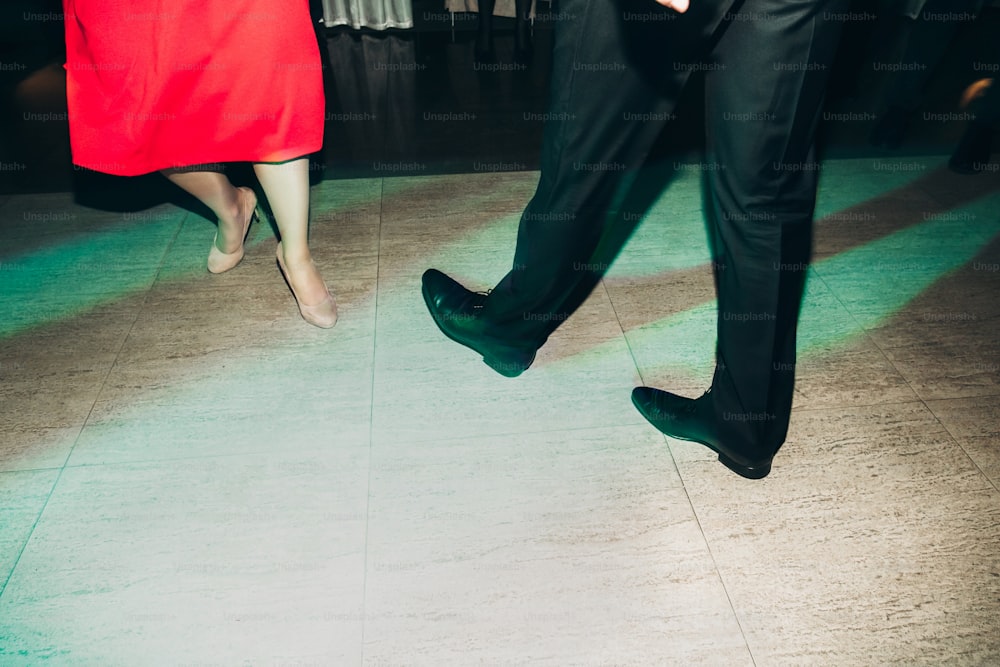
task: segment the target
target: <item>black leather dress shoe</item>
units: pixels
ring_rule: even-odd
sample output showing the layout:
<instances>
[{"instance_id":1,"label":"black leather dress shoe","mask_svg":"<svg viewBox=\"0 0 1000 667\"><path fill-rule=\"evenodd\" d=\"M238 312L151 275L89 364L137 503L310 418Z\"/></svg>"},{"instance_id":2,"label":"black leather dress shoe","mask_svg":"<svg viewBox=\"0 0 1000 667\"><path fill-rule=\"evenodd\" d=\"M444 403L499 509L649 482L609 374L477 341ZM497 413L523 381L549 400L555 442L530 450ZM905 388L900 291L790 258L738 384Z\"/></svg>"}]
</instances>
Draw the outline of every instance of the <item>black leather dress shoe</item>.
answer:
<instances>
[{"instance_id":1,"label":"black leather dress shoe","mask_svg":"<svg viewBox=\"0 0 1000 667\"><path fill-rule=\"evenodd\" d=\"M771 469L772 458L754 461L721 443L715 432L714 417L709 413L708 393L697 399L685 398L650 387L636 387L632 393L632 402L642 415L655 427L664 434L679 439L696 442L707 446L718 454L719 461L738 475L751 479L760 479L768 475Z\"/></svg>"},{"instance_id":2,"label":"black leather dress shoe","mask_svg":"<svg viewBox=\"0 0 1000 667\"><path fill-rule=\"evenodd\" d=\"M422 292L426 305L439 329L449 338L481 354L485 363L505 377L516 377L529 367L535 358L536 348L531 346L513 345L490 335L481 314L488 295L471 291L441 272L430 268L422 275Z\"/></svg>"}]
</instances>

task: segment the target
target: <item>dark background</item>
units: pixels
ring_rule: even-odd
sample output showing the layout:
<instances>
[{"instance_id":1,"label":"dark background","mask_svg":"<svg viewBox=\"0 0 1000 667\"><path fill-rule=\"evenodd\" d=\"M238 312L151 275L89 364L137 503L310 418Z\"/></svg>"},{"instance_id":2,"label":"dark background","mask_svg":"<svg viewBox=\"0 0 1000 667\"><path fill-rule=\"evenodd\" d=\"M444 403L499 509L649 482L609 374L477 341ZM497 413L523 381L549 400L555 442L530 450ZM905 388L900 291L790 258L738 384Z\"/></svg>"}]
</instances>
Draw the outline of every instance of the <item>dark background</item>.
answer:
<instances>
[{"instance_id":1,"label":"dark background","mask_svg":"<svg viewBox=\"0 0 1000 667\"><path fill-rule=\"evenodd\" d=\"M535 59L524 70L486 71L475 67L472 60L475 14L456 14L453 21L440 0L414 0L415 28L380 32L316 26L325 64L328 115L324 150L314 157L313 180L403 174L465 173L488 170L536 170L543 124L535 116L545 111L555 6L539 1L534 29ZM0 194L72 190L99 203L101 192L120 190L121 179L75 170L71 166L66 116L62 7L52 0L13 0L0 6L0 166ZM854 9L878 18L846 24L827 105L829 113L855 112L871 119L883 110L886 74L874 69L872 61L888 62L897 57L908 25L891 11L880 10L870 2L854 2ZM1000 32L1000 9L986 9L979 21L968 25L932 78L924 110L937 113L957 111L957 97L969 83L989 75L980 65L996 57L988 51ZM662 136L653 156L698 151L703 137L700 78L694 77L677 112L676 131ZM897 154L949 154L963 131L961 122L926 121L917 117ZM821 128L821 144L827 156L857 156L875 153L866 140L874 121L828 121ZM136 207L163 196L161 179L154 175L131 180L128 189ZM513 19L496 19L498 62L512 63ZM440 120L442 114L467 114L458 121ZM36 20L39 14L53 20Z\"/></svg>"}]
</instances>

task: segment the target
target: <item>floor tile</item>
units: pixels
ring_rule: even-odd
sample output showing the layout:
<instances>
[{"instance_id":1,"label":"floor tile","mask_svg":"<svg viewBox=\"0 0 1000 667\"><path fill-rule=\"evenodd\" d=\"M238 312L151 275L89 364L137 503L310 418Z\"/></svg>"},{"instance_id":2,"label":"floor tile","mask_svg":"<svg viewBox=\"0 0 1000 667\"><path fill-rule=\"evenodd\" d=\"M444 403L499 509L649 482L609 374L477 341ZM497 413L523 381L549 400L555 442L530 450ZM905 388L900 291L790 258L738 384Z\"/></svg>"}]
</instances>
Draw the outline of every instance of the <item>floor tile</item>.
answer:
<instances>
[{"instance_id":1,"label":"floor tile","mask_svg":"<svg viewBox=\"0 0 1000 667\"><path fill-rule=\"evenodd\" d=\"M30 471L0 472L0 524L4 528L0 533L0 594L6 585L15 565L18 561L55 484L59 474L59 470L34 470Z\"/></svg>"},{"instance_id":2,"label":"floor tile","mask_svg":"<svg viewBox=\"0 0 1000 667\"><path fill-rule=\"evenodd\" d=\"M167 459L246 452L264 452L284 447L297 451L366 445L370 434L374 308L371 304L347 309L335 328L326 331L310 326L299 318L290 299L282 299L288 312L275 321L270 314L258 318L237 307L227 325L225 309L189 304L190 297L205 296L190 292L163 295L163 305L140 318L109 374L72 456L72 464ZM265 299L249 299L247 306L276 309ZM171 316L161 316L169 306Z\"/></svg>"},{"instance_id":3,"label":"floor tile","mask_svg":"<svg viewBox=\"0 0 1000 667\"><path fill-rule=\"evenodd\" d=\"M138 664L154 660L172 663L358 664L360 660L364 570L367 452L352 448L304 458L276 453L170 462L165 464L70 468L65 471L0 601L0 632L5 638L5 651L22 665L44 660L76 664Z\"/></svg>"},{"instance_id":4,"label":"floor tile","mask_svg":"<svg viewBox=\"0 0 1000 667\"><path fill-rule=\"evenodd\" d=\"M991 480L994 486L1000 487L1000 406L1000 399L992 397L926 401L928 408L963 448L976 466ZM1000 371L1000 367L995 366L989 370L996 375Z\"/></svg>"},{"instance_id":5,"label":"floor tile","mask_svg":"<svg viewBox=\"0 0 1000 667\"><path fill-rule=\"evenodd\" d=\"M538 172L474 173L438 176L431 178L416 176L385 179L382 203L382 213L386 221L391 223L400 216L420 218L438 218L444 225L462 224L461 218L479 212L506 213L523 210L533 194L538 181Z\"/></svg>"},{"instance_id":6,"label":"floor tile","mask_svg":"<svg viewBox=\"0 0 1000 667\"><path fill-rule=\"evenodd\" d=\"M660 437L648 428L624 427L419 443L388 443L374 447L366 604L365 657L374 664L437 664L458 662L482 664L604 664L617 663L752 664L682 488Z\"/></svg>"},{"instance_id":7,"label":"floor tile","mask_svg":"<svg viewBox=\"0 0 1000 667\"><path fill-rule=\"evenodd\" d=\"M266 664L497 664L606 665L993 664L1000 656L996 630L1000 529L998 438L1000 239L997 174L962 179L943 170L944 156L873 155L823 163L815 247L799 328L796 396L790 430L769 477L756 483L734 476L704 446L665 438L643 420L628 400L632 386L649 383L696 397L710 382L718 317L697 171L654 161L621 200L612 228L588 269L608 270L578 311L557 329L525 374L510 380L489 369L477 354L444 338L429 316L420 294L421 273L437 267L476 290L488 290L510 269L521 212L537 184L538 172L400 175L324 181L312 187L311 249L340 306L338 326L324 331L304 323L274 261L275 230L268 219L253 227L241 266L216 277L204 265L215 227L205 214L173 202L115 212L78 205L67 195L19 195L0 202L0 569L9 583L0 596L0 664ZM508 102L483 115L489 143L509 141ZM504 96L513 79L496 79L496 91L479 80L464 93L479 105ZM458 99L440 82L424 76L441 111ZM426 136L415 143L449 154L441 136ZM473 160L481 146L461 147L461 160Z\"/></svg>"},{"instance_id":8,"label":"floor tile","mask_svg":"<svg viewBox=\"0 0 1000 667\"><path fill-rule=\"evenodd\" d=\"M371 435L375 443L478 436L493 433L516 433L637 422L641 420L629 402L628 393L637 380L634 365L605 293L598 292L560 329L559 337L539 351L535 364L517 379L503 377L483 363L480 355L445 338L431 320L419 295L419 280L415 278L397 291L380 291ZM588 387L585 396L567 388Z\"/></svg>"},{"instance_id":9,"label":"floor tile","mask_svg":"<svg viewBox=\"0 0 1000 667\"><path fill-rule=\"evenodd\" d=\"M60 428L42 427L18 427L8 426L0 432L0 472L41 470L60 468L67 462L71 451L80 436L81 426L72 426Z\"/></svg>"},{"instance_id":10,"label":"floor tile","mask_svg":"<svg viewBox=\"0 0 1000 667\"><path fill-rule=\"evenodd\" d=\"M1000 650L995 634L994 603L999 586L993 573L1000 562L995 546L1000 538L1000 495L921 402L864 408L795 411L789 440L776 459L771 476L757 484L740 479L713 460L711 453L696 445L670 442L682 477L757 664L797 664L823 662L835 655L838 663L951 661L980 663Z\"/></svg>"}]
</instances>

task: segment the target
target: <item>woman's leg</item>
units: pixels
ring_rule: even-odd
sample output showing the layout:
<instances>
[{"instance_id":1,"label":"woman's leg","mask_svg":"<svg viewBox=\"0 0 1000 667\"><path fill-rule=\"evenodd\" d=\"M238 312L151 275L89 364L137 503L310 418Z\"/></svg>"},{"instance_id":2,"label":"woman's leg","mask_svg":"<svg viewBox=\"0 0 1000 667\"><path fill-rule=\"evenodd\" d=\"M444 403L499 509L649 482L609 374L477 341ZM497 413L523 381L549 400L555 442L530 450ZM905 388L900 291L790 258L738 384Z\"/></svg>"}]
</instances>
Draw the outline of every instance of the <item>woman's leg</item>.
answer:
<instances>
[{"instance_id":1,"label":"woman's leg","mask_svg":"<svg viewBox=\"0 0 1000 667\"><path fill-rule=\"evenodd\" d=\"M240 194L238 189L233 186L225 174L213 171L195 171L170 169L160 171L164 176L200 201L215 213L219 221L218 232L215 243L218 250L224 253L234 253L242 246L244 222L240 215Z\"/></svg>"},{"instance_id":2,"label":"woman's leg","mask_svg":"<svg viewBox=\"0 0 1000 667\"><path fill-rule=\"evenodd\" d=\"M309 191L308 158L302 158L282 163L254 163L254 169L275 217L280 235L284 263L287 270L287 277L301 303L308 305L318 305L327 298L328 290L317 268L313 262L308 245Z\"/></svg>"}]
</instances>

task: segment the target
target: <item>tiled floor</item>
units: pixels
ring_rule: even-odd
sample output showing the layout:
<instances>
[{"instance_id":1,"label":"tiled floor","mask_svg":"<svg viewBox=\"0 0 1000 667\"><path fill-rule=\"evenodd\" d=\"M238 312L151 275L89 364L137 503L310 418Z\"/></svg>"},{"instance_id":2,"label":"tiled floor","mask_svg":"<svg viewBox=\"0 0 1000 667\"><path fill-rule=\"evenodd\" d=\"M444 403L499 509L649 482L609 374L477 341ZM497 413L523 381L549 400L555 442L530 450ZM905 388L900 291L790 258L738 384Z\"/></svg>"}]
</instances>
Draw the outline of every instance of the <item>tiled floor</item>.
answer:
<instances>
[{"instance_id":1,"label":"tiled floor","mask_svg":"<svg viewBox=\"0 0 1000 667\"><path fill-rule=\"evenodd\" d=\"M1 665L931 665L1000 663L1000 174L956 177L936 157L904 158L911 167L890 170L868 158L824 163L813 266L802 322L799 378L791 432L769 478L755 483L734 476L697 445L663 438L629 405L629 389L643 382L694 394L708 383L713 349L714 297L695 175L684 169L657 200L599 287L519 379L504 379L437 332L419 297L419 276L432 265L485 289L503 274L510 260L518 214L535 186L536 172L329 180L313 188L315 252L341 304L341 322L328 332L304 324L274 265L272 230L256 226L245 263L230 273L213 277L202 267L214 230L205 218L168 204L128 214L87 209L61 194L11 195L0 200L0 661Z\"/></svg>"}]
</instances>

